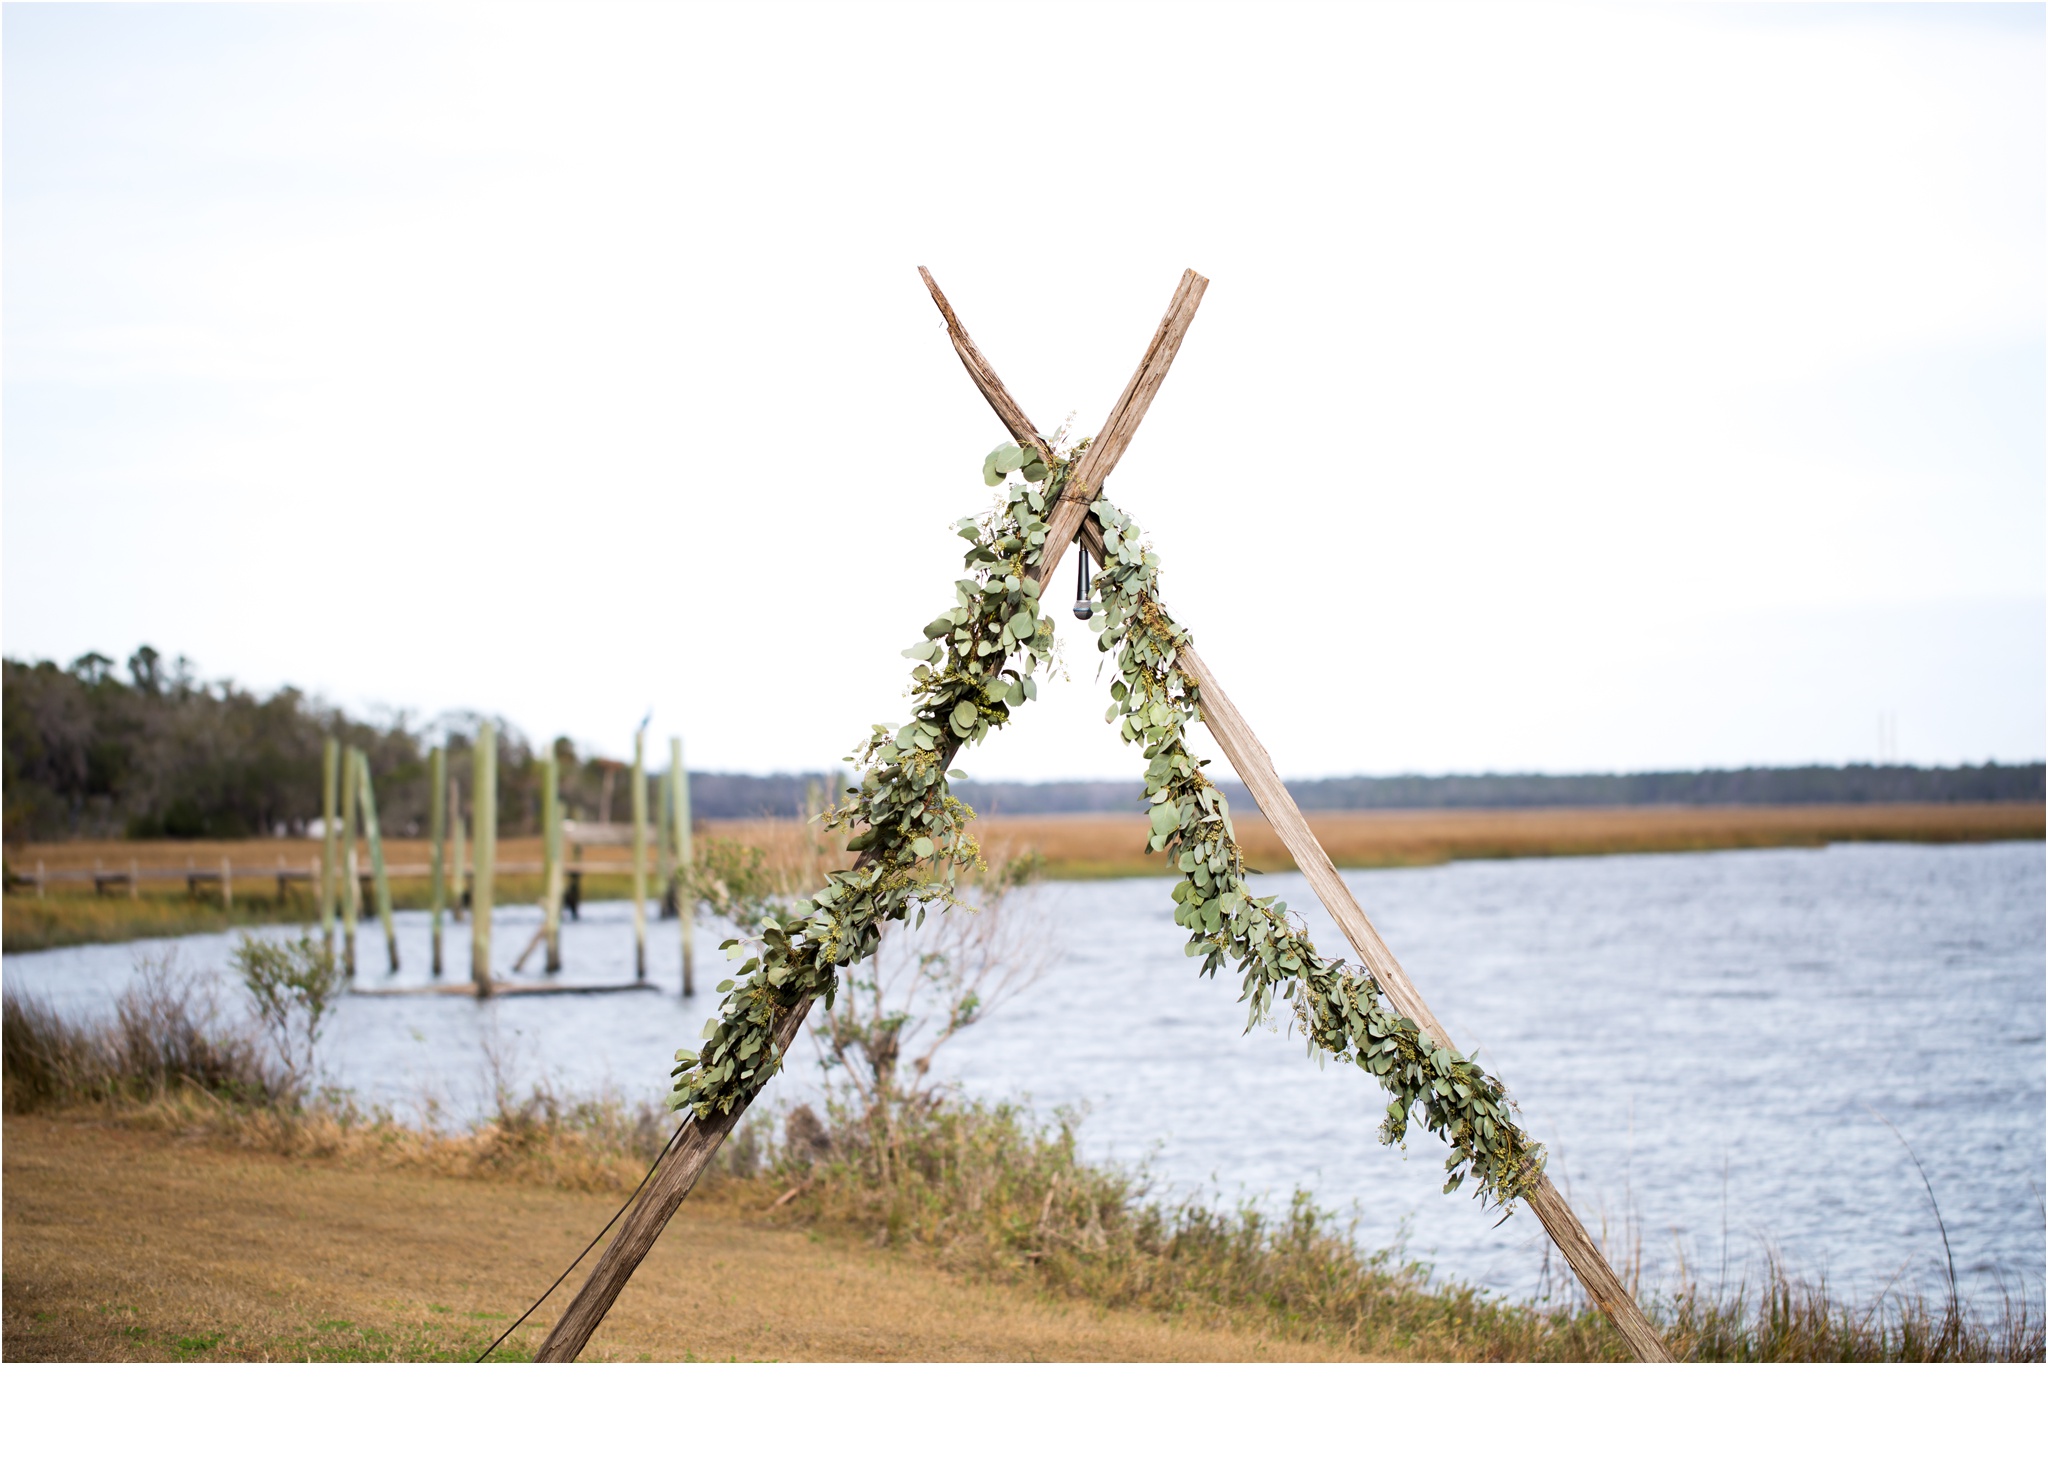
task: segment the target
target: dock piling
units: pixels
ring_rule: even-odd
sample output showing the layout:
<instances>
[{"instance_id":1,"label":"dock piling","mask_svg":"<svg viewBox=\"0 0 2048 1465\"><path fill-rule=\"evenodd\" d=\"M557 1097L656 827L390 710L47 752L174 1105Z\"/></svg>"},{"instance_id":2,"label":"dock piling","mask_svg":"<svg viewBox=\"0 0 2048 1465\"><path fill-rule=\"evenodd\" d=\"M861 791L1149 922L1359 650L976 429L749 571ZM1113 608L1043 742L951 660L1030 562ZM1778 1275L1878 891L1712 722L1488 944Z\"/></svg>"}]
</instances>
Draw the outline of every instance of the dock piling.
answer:
<instances>
[{"instance_id":1,"label":"dock piling","mask_svg":"<svg viewBox=\"0 0 2048 1465\"><path fill-rule=\"evenodd\" d=\"M339 744L334 737L323 739L322 821L323 825L322 849L317 889L320 906L323 941L326 953L331 959L335 946L335 893L332 882L337 870L336 822L338 811Z\"/></svg>"},{"instance_id":2,"label":"dock piling","mask_svg":"<svg viewBox=\"0 0 2048 1465\"><path fill-rule=\"evenodd\" d=\"M647 976L646 949L646 871L647 789L644 757L645 725L635 732L631 800L632 822L632 887L635 948L635 979L644 982Z\"/></svg>"},{"instance_id":3,"label":"dock piling","mask_svg":"<svg viewBox=\"0 0 2048 1465\"><path fill-rule=\"evenodd\" d=\"M342 922L344 975L352 981L357 971L356 951L357 931L361 915L361 893L357 843L358 813L358 773L354 756L345 756L342 761L342 804L344 904Z\"/></svg>"},{"instance_id":4,"label":"dock piling","mask_svg":"<svg viewBox=\"0 0 2048 1465\"><path fill-rule=\"evenodd\" d=\"M688 776L681 737L671 737L672 796L675 802L672 824L675 833L678 888L678 914L682 964L682 997L695 996L694 979L693 922L696 901L693 857L692 824Z\"/></svg>"},{"instance_id":5,"label":"dock piling","mask_svg":"<svg viewBox=\"0 0 2048 1465\"><path fill-rule=\"evenodd\" d=\"M561 972L561 918L563 893L562 824L559 790L560 763L551 748L542 768L543 892L543 929L546 943L545 972L551 975Z\"/></svg>"},{"instance_id":6,"label":"dock piling","mask_svg":"<svg viewBox=\"0 0 2048 1465\"><path fill-rule=\"evenodd\" d=\"M400 969L398 944L396 940L391 895L381 839L381 830L367 755L356 749L362 813L372 870L373 888L378 917L386 940L390 974L396 974Z\"/></svg>"},{"instance_id":7,"label":"dock piling","mask_svg":"<svg viewBox=\"0 0 2048 1465\"><path fill-rule=\"evenodd\" d=\"M497 825L496 725L486 720L480 724L473 754L474 876L472 899L472 975L479 997L492 996L491 943Z\"/></svg>"},{"instance_id":8,"label":"dock piling","mask_svg":"<svg viewBox=\"0 0 2048 1465\"><path fill-rule=\"evenodd\" d=\"M430 754L429 840L430 852L430 977L437 980L443 975L443 910L446 894L444 859L447 825L448 782L445 746L434 748Z\"/></svg>"}]
</instances>

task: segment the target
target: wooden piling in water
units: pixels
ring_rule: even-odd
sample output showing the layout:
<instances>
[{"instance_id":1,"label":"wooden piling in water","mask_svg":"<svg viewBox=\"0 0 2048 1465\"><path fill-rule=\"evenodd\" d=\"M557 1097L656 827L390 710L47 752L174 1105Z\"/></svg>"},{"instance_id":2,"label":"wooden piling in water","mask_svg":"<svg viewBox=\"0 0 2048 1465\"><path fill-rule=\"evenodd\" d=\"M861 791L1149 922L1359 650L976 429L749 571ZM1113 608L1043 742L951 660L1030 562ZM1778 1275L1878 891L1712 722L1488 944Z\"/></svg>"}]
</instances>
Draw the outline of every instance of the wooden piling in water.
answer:
<instances>
[{"instance_id":1,"label":"wooden piling in water","mask_svg":"<svg viewBox=\"0 0 2048 1465\"><path fill-rule=\"evenodd\" d=\"M386 940L390 974L396 974L401 968L389 885L381 841L381 832L367 755L355 749L362 813L372 870L373 887L378 917Z\"/></svg>"},{"instance_id":2,"label":"wooden piling in water","mask_svg":"<svg viewBox=\"0 0 2048 1465\"><path fill-rule=\"evenodd\" d=\"M496 728L487 720L480 725L473 754L474 880L472 895L472 977L481 998L493 993L490 965L496 834L497 830Z\"/></svg>"},{"instance_id":3,"label":"wooden piling in water","mask_svg":"<svg viewBox=\"0 0 2048 1465\"><path fill-rule=\"evenodd\" d=\"M447 825L448 784L446 750L444 745L430 751L430 794L429 827L430 867L430 977L437 980L443 973L443 912L446 896L444 859Z\"/></svg>"},{"instance_id":4,"label":"wooden piling in water","mask_svg":"<svg viewBox=\"0 0 2048 1465\"><path fill-rule=\"evenodd\" d=\"M468 854L465 843L465 828L460 810L459 785L450 773L448 803L452 847L451 892L449 906L451 922L460 923L463 918L467 890Z\"/></svg>"},{"instance_id":5,"label":"wooden piling in water","mask_svg":"<svg viewBox=\"0 0 2048 1465\"><path fill-rule=\"evenodd\" d=\"M343 967L345 976L353 980L357 970L356 953L357 931L360 921L361 896L357 846L358 809L357 765L353 756L345 756L342 761L342 821L344 845L342 875L345 883L343 917Z\"/></svg>"},{"instance_id":6,"label":"wooden piling in water","mask_svg":"<svg viewBox=\"0 0 2048 1465\"><path fill-rule=\"evenodd\" d=\"M646 951L646 868L647 790L644 758L645 726L635 731L631 803L633 835L632 863L633 919L635 946L635 978L645 982L647 974Z\"/></svg>"},{"instance_id":7,"label":"wooden piling in water","mask_svg":"<svg viewBox=\"0 0 2048 1465\"><path fill-rule=\"evenodd\" d=\"M695 906L695 891L691 818L688 776L680 737L671 737L672 794L674 801L672 824L675 833L678 888L678 906L682 967L682 997L694 997L693 921Z\"/></svg>"},{"instance_id":8,"label":"wooden piling in water","mask_svg":"<svg viewBox=\"0 0 2048 1465\"><path fill-rule=\"evenodd\" d=\"M223 854L220 863L220 880L224 911L231 916L233 908L232 873L230 858Z\"/></svg>"},{"instance_id":9,"label":"wooden piling in water","mask_svg":"<svg viewBox=\"0 0 2048 1465\"><path fill-rule=\"evenodd\" d=\"M339 743L332 737L323 740L322 820L323 838L317 894L320 905L324 948L329 958L334 955L335 935L335 893L331 884L337 868L336 822L338 815L337 782L339 775Z\"/></svg>"},{"instance_id":10,"label":"wooden piling in water","mask_svg":"<svg viewBox=\"0 0 2048 1465\"><path fill-rule=\"evenodd\" d=\"M542 767L543 893L543 926L545 942L545 973L552 974L561 972L561 919L564 883L562 852L562 823L559 790L560 766L552 747Z\"/></svg>"},{"instance_id":11,"label":"wooden piling in water","mask_svg":"<svg viewBox=\"0 0 2048 1465\"><path fill-rule=\"evenodd\" d=\"M672 831L673 789L673 762L659 777L656 787L655 847L656 851L656 888L659 893L658 919L667 920L675 907L674 869Z\"/></svg>"}]
</instances>

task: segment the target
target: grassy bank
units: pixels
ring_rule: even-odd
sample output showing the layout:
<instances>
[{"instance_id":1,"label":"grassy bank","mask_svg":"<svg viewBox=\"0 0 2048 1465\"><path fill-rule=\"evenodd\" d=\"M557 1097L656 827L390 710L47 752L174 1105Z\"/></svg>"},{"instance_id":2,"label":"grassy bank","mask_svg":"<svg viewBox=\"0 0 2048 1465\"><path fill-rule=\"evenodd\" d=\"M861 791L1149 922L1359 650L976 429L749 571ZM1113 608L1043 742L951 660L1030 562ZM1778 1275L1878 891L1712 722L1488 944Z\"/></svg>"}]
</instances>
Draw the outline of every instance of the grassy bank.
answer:
<instances>
[{"instance_id":1,"label":"grassy bank","mask_svg":"<svg viewBox=\"0 0 2048 1465\"><path fill-rule=\"evenodd\" d=\"M257 1044L158 991L103 1028L82 1028L5 997L6 1327L8 1357L458 1357L479 1344L486 1325L515 1317L595 1231L667 1136L663 1117L612 1103L501 1095L496 1115L468 1133L434 1133L356 1110L344 1096L297 1096ZM657 1248L595 1352L610 1357L1225 1357L1590 1360L1624 1356L1605 1319L1579 1305L1508 1303L1435 1278L1394 1254L1369 1249L1301 1194L1283 1216L1156 1198L1138 1174L1081 1160L1072 1123L1043 1124L1011 1105L942 1104L747 1124L675 1223L689 1244ZM1892 1296L1873 1308L1849 1306L1820 1288L1774 1272L1735 1292L1645 1299L1678 1356L1703 1360L2041 1359L2042 1325L2022 1307L1986 1322L1946 1302ZM565 1298L561 1293L513 1341L513 1357L531 1349Z\"/></svg>"}]
</instances>

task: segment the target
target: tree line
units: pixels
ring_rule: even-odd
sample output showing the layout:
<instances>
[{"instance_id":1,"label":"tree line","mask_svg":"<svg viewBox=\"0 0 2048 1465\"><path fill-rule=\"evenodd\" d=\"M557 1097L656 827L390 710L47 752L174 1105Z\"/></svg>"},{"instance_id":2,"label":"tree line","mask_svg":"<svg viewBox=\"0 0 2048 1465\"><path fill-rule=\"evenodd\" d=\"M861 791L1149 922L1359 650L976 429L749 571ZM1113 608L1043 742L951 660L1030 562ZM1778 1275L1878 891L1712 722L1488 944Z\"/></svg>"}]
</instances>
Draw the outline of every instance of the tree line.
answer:
<instances>
[{"instance_id":1,"label":"tree line","mask_svg":"<svg viewBox=\"0 0 2048 1465\"><path fill-rule=\"evenodd\" d=\"M460 711L417 725L403 713L382 724L357 719L289 685L266 696L228 681L203 682L185 658L167 661L146 644L127 659L124 676L109 657L90 652L66 666L7 658L3 667L4 830L7 841L80 837L217 838L304 834L321 813L322 747L328 736L363 750L369 760L384 828L396 836L424 834L428 821L428 750L445 742L452 772L467 805L473 742L485 715ZM539 833L540 759L553 755L561 765L561 791L569 817L587 820L627 817L631 766L581 754L567 738L540 747L498 719L498 826L507 835Z\"/></svg>"},{"instance_id":2,"label":"tree line","mask_svg":"<svg viewBox=\"0 0 2048 1465\"><path fill-rule=\"evenodd\" d=\"M327 736L366 751L385 828L398 835L423 833L428 823L428 749L446 743L452 774L467 798L471 748L484 714L456 712L416 725L403 713L382 724L356 719L289 685L265 696L227 681L203 682L183 657L168 661L145 644L121 667L93 652L65 666L7 658L4 665L4 830L8 841L75 837L224 838L303 833L320 814L321 750ZM2048 789L2043 763L1942 767L1862 765L1570 775L1510 774L1360 777L1289 782L1304 810L1997 801L2042 801ZM557 758L567 817L602 822L624 818L630 806L630 765L582 753L566 737L537 746L500 718L498 765L500 828L507 835L538 833L540 758ZM691 807L698 818L787 817L806 813L825 774L691 773ZM984 814L1119 812L1142 806L1142 784L1133 781L961 783L957 791ZM1252 805L1242 785L1225 782L1224 791L1241 808Z\"/></svg>"}]
</instances>

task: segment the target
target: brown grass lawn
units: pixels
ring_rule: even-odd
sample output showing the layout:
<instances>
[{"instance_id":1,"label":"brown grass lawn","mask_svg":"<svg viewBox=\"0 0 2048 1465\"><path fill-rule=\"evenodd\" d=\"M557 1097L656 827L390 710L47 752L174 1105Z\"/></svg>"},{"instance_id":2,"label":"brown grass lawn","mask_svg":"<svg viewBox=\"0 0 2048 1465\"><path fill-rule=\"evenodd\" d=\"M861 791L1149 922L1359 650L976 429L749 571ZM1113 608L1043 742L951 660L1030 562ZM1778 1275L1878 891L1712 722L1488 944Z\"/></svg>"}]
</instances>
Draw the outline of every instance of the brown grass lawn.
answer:
<instances>
[{"instance_id":1,"label":"brown grass lawn","mask_svg":"<svg viewBox=\"0 0 2048 1465\"><path fill-rule=\"evenodd\" d=\"M431 1359L471 1357L525 1308L610 1216L621 1197L222 1148L218 1141L110 1126L96 1116L8 1116L4 1133L4 1358L8 1360L184 1360ZM770 1226L729 1198L686 1201L584 1356L593 1360L1323 1360L1356 1357L1327 1347L1095 1308L954 1277L853 1241ZM515 1339L514 1356L527 1357L567 1296L561 1291Z\"/></svg>"}]
</instances>

